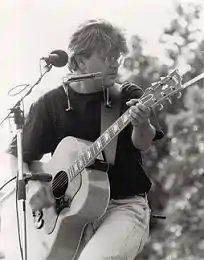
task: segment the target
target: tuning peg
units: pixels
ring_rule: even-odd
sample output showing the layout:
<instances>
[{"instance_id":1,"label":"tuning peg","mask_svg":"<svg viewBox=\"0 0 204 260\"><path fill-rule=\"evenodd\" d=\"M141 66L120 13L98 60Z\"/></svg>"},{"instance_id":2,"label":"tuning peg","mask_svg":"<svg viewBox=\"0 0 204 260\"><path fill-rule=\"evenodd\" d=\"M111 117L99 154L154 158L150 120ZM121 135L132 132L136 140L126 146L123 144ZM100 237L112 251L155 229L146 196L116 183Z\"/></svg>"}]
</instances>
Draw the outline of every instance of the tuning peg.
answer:
<instances>
[{"instance_id":1,"label":"tuning peg","mask_svg":"<svg viewBox=\"0 0 204 260\"><path fill-rule=\"evenodd\" d=\"M153 87L150 87L146 89L151 92L152 91L154 91L154 88Z\"/></svg>"},{"instance_id":2,"label":"tuning peg","mask_svg":"<svg viewBox=\"0 0 204 260\"><path fill-rule=\"evenodd\" d=\"M148 94L149 93L154 92L154 88L153 87L149 87L145 89L144 94Z\"/></svg>"},{"instance_id":3,"label":"tuning peg","mask_svg":"<svg viewBox=\"0 0 204 260\"><path fill-rule=\"evenodd\" d=\"M166 98L166 100L170 103L168 104L172 104L172 100L170 98Z\"/></svg>"},{"instance_id":4,"label":"tuning peg","mask_svg":"<svg viewBox=\"0 0 204 260\"><path fill-rule=\"evenodd\" d=\"M181 98L182 94L181 92L178 92L177 97L179 100Z\"/></svg>"},{"instance_id":5,"label":"tuning peg","mask_svg":"<svg viewBox=\"0 0 204 260\"><path fill-rule=\"evenodd\" d=\"M158 84L158 82L155 82L151 83L151 86L153 87Z\"/></svg>"},{"instance_id":6,"label":"tuning peg","mask_svg":"<svg viewBox=\"0 0 204 260\"><path fill-rule=\"evenodd\" d=\"M162 105L161 103L157 105L159 111L160 111L164 108L163 103Z\"/></svg>"}]
</instances>

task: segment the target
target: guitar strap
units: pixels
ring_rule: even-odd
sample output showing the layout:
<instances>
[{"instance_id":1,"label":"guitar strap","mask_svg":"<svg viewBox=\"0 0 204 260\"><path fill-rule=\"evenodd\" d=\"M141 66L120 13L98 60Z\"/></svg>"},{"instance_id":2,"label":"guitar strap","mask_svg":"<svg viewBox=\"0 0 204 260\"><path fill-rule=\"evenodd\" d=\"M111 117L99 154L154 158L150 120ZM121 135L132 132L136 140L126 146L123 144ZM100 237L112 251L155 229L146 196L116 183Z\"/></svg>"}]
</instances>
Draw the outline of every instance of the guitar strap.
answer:
<instances>
[{"instance_id":1,"label":"guitar strap","mask_svg":"<svg viewBox=\"0 0 204 260\"><path fill-rule=\"evenodd\" d=\"M101 106L101 134L112 124L115 122L120 115L121 96L120 93L121 93L120 84L115 83L115 85L109 89L110 94L111 98L111 105L105 105L102 101ZM116 151L117 146L118 134L107 146L104 150L104 154L106 162L113 165L115 161Z\"/></svg>"}]
</instances>

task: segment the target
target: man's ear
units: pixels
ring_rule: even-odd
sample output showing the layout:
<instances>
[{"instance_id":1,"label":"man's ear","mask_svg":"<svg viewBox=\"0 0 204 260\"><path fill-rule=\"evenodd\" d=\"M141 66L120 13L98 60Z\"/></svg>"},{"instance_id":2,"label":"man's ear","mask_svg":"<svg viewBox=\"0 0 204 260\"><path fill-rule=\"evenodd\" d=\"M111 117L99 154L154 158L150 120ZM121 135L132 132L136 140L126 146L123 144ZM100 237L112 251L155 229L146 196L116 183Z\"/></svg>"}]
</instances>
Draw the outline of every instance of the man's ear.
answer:
<instances>
[{"instance_id":1,"label":"man's ear","mask_svg":"<svg viewBox=\"0 0 204 260\"><path fill-rule=\"evenodd\" d=\"M77 56L76 59L79 70L83 72L84 71L86 70L86 61L87 59L86 58L81 56Z\"/></svg>"}]
</instances>

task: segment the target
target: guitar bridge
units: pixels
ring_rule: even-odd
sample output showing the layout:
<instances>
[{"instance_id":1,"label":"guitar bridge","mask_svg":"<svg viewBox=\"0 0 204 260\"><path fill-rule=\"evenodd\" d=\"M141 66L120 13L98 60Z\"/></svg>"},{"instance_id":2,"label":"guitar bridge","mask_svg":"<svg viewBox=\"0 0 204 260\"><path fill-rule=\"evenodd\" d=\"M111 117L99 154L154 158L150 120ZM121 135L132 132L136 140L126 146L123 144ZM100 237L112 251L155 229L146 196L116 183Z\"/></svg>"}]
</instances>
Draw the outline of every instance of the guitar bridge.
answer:
<instances>
[{"instance_id":1,"label":"guitar bridge","mask_svg":"<svg viewBox=\"0 0 204 260\"><path fill-rule=\"evenodd\" d=\"M71 199L66 195L62 196L61 198L57 198L56 201L55 206L56 214L58 214L59 215L61 211L65 208L70 208L71 203Z\"/></svg>"}]
</instances>

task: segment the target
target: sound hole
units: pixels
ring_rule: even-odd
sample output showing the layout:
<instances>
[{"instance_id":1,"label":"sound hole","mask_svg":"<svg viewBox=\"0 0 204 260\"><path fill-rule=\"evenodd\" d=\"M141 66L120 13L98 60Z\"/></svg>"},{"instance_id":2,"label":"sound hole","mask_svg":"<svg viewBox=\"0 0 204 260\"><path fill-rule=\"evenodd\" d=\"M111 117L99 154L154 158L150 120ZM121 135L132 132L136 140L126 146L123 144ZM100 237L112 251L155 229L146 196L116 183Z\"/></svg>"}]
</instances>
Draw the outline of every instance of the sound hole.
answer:
<instances>
[{"instance_id":1,"label":"sound hole","mask_svg":"<svg viewBox=\"0 0 204 260\"><path fill-rule=\"evenodd\" d=\"M68 185L68 176L66 172L65 171L61 171L57 173L53 180L52 185L52 191L55 198L58 199L62 197L65 193L67 189Z\"/></svg>"}]
</instances>

